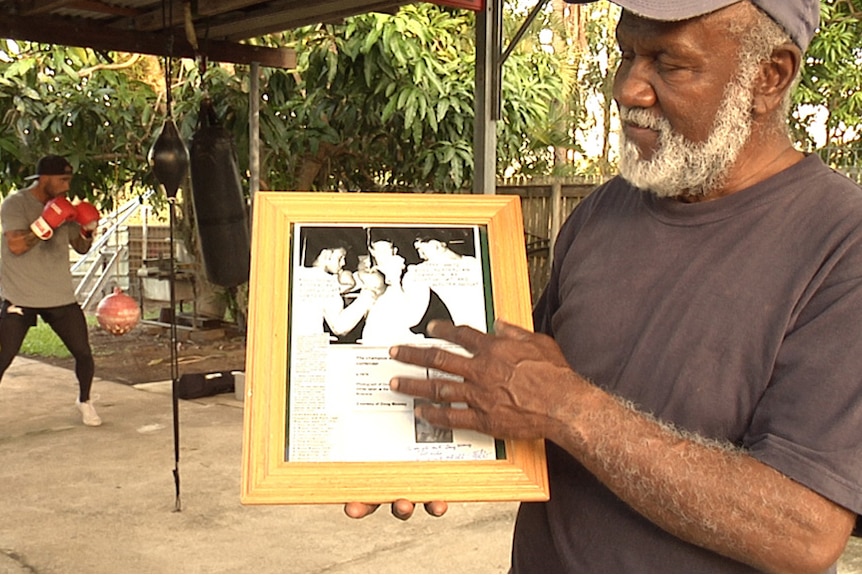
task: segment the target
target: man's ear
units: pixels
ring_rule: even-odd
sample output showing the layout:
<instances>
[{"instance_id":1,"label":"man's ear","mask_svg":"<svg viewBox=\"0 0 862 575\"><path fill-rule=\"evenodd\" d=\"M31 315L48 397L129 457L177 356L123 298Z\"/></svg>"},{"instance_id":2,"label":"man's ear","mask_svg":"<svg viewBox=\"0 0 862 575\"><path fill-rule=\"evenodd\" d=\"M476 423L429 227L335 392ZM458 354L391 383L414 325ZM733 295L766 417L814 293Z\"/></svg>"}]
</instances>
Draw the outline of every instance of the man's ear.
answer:
<instances>
[{"instance_id":1,"label":"man's ear","mask_svg":"<svg viewBox=\"0 0 862 575\"><path fill-rule=\"evenodd\" d=\"M775 49L769 60L762 63L758 77L755 83L755 91L753 105L753 111L755 115L762 116L771 113L780 105L787 91L791 90L796 79L802 60L802 54L799 48L793 44L786 44Z\"/></svg>"}]
</instances>

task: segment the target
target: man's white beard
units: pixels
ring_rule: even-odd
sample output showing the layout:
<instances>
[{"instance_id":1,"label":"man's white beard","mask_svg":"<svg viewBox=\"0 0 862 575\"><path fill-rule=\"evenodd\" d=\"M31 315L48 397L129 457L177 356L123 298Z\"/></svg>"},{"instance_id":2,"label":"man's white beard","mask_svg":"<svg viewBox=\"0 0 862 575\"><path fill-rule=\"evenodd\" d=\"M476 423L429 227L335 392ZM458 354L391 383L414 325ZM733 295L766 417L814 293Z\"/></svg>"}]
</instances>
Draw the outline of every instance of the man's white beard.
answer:
<instances>
[{"instance_id":1,"label":"man's white beard","mask_svg":"<svg viewBox=\"0 0 862 575\"><path fill-rule=\"evenodd\" d=\"M643 108L630 108L620 105L621 122L628 122L659 131L657 148L650 160L642 160L637 146L621 133L621 149L620 170L621 176L638 188L649 191L659 197L704 196L719 189L725 182L731 167L737 159L752 131L752 111L753 98L750 81L746 81L742 72L726 89L711 132L706 141L699 143L691 142L680 134L674 132L666 118L653 116Z\"/></svg>"}]
</instances>

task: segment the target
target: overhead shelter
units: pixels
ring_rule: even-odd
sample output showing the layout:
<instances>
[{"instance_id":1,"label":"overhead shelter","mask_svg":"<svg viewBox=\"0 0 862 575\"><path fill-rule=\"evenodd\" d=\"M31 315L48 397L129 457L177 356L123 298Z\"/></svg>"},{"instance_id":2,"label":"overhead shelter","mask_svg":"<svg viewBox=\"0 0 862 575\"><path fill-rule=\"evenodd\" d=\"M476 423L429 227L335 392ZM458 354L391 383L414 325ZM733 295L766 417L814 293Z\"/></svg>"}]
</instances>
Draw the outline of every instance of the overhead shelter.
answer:
<instances>
[{"instance_id":1,"label":"overhead shelter","mask_svg":"<svg viewBox=\"0 0 862 575\"><path fill-rule=\"evenodd\" d=\"M203 0L4 0L0 9L0 38L89 48L99 51L118 51L179 58L203 57L210 61L252 65L252 99L250 125L252 129L251 164L253 195L258 173L257 157L257 65L292 69L296 64L296 53L292 48L259 46L248 43L250 39L307 25L339 22L347 17L370 12L394 13L402 6L414 3L406 0ZM430 0L438 4L471 9L477 12L476 41L476 74L474 144L474 193L495 193L496 122L499 117L502 67L508 54L525 29L548 0L536 0L536 6L508 48L504 50L502 43L502 0Z\"/></svg>"}]
</instances>

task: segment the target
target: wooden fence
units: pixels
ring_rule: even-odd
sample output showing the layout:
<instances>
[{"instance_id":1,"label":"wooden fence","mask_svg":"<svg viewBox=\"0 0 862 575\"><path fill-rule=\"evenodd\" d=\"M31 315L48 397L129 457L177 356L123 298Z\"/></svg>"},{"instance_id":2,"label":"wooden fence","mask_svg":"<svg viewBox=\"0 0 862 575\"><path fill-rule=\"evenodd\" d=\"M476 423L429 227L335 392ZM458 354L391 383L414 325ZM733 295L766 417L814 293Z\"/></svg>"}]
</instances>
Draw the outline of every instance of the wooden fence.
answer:
<instances>
[{"instance_id":1,"label":"wooden fence","mask_svg":"<svg viewBox=\"0 0 862 575\"><path fill-rule=\"evenodd\" d=\"M554 180L535 180L520 183L509 182L498 185L496 194L517 195L521 197L530 284L532 302L536 302L547 282L550 274L551 256L555 239L562 223L571 212L598 184L593 182Z\"/></svg>"},{"instance_id":2,"label":"wooden fence","mask_svg":"<svg viewBox=\"0 0 862 575\"><path fill-rule=\"evenodd\" d=\"M128 227L129 267L130 274L134 275L142 265L144 259L168 259L170 256L170 246L169 241L170 231L167 226L157 226L149 225L147 228L147 254L143 254L144 242L142 226L138 225L134 225Z\"/></svg>"}]
</instances>

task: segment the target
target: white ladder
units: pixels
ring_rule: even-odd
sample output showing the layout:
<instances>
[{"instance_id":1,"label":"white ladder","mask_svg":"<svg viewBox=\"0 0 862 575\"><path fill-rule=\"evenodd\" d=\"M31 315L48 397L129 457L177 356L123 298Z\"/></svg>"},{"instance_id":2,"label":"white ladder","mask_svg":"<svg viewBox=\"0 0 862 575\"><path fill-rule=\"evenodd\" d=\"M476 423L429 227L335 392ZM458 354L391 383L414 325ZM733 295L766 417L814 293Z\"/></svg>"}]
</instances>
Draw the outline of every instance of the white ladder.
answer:
<instances>
[{"instance_id":1,"label":"white ladder","mask_svg":"<svg viewBox=\"0 0 862 575\"><path fill-rule=\"evenodd\" d=\"M128 201L110 214L99 219L99 226L107 225L112 222L106 231L97 238L89 251L81 256L71 267L73 277L81 277L75 289L75 296L84 311L90 311L95 308L97 296L103 295L108 282L117 275L120 261L127 260L129 246L125 242L120 246L118 241L111 242L118 234L126 221L140 209L146 209L145 201L153 194L154 190L149 190L142 195Z\"/></svg>"}]
</instances>

